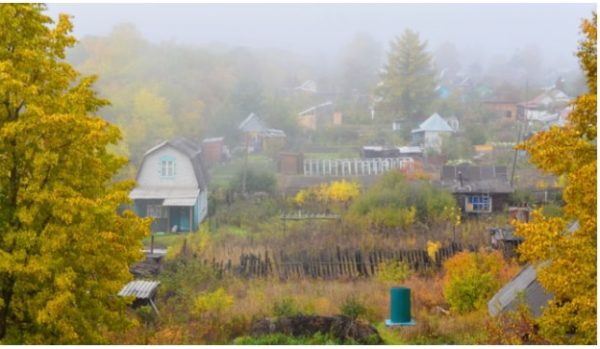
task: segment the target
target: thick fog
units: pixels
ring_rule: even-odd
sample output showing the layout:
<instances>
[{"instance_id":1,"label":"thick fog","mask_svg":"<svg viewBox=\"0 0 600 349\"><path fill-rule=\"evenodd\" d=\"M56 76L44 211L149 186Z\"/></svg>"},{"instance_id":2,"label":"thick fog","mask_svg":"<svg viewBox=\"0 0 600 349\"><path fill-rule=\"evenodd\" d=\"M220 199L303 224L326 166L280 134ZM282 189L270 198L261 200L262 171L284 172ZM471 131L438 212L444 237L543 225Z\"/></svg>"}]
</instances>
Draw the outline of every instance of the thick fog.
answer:
<instances>
[{"instance_id":1,"label":"thick fog","mask_svg":"<svg viewBox=\"0 0 600 349\"><path fill-rule=\"evenodd\" d=\"M118 23L131 23L151 42L171 41L182 44L196 44L219 43L229 46L274 47L292 51L307 58L318 60L324 65L357 33L367 33L385 46L395 36L401 34L406 27L421 33L422 38L428 41L430 50L434 51L444 44L453 43L463 66L476 62L482 65L493 64L494 60L505 59L520 50L533 49L542 56L545 67L560 70L573 69L577 64L573 53L576 49L581 18L588 16L596 6L592 4L343 4L50 4L49 9L52 17L63 11L74 16L75 34L80 38L87 35L106 35Z\"/></svg>"}]
</instances>

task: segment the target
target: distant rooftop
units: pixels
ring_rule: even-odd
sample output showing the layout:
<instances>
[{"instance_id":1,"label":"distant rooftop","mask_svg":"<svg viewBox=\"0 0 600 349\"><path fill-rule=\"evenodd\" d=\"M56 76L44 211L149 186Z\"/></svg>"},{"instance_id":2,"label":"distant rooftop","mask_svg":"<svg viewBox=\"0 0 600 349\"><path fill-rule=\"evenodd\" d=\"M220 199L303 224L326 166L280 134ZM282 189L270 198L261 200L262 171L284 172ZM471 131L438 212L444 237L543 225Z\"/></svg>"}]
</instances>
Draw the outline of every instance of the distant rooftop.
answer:
<instances>
[{"instance_id":1,"label":"distant rooftop","mask_svg":"<svg viewBox=\"0 0 600 349\"><path fill-rule=\"evenodd\" d=\"M418 128L411 131L412 133L425 132L443 132L445 131L450 132L454 132L454 131L447 122L447 121L442 118L438 113L433 113L430 117L420 124Z\"/></svg>"}]
</instances>

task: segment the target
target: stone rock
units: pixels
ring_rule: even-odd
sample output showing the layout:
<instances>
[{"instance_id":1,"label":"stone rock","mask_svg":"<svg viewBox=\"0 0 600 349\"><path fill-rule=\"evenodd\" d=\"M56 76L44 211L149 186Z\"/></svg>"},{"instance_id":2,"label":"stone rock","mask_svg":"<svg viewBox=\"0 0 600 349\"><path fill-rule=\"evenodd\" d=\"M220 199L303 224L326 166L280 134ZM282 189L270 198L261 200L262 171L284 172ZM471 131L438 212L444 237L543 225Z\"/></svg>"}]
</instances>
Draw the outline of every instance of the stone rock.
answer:
<instances>
[{"instance_id":1,"label":"stone rock","mask_svg":"<svg viewBox=\"0 0 600 349\"><path fill-rule=\"evenodd\" d=\"M265 318L253 322L251 326L251 335L257 337L277 333L281 333L289 336L300 337L309 337L315 335L318 331L322 334L328 334L339 340L347 340L351 339L360 344L382 344L383 342L377 330L372 326L366 323L342 315L327 317L329 316L322 316L296 315L297 316L280 317L275 319Z\"/></svg>"}]
</instances>

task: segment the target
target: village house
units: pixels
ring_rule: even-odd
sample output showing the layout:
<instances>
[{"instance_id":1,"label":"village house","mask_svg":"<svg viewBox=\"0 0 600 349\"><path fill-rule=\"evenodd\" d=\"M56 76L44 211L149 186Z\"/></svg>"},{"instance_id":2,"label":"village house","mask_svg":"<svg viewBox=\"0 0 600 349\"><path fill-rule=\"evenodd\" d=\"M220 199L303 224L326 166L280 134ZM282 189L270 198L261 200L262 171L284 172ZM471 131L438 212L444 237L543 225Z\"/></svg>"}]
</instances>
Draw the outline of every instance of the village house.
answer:
<instances>
[{"instance_id":1,"label":"village house","mask_svg":"<svg viewBox=\"0 0 600 349\"><path fill-rule=\"evenodd\" d=\"M249 153L259 153L265 151L276 151L281 149L285 146L287 137L284 131L277 129L268 128L262 119L256 113L252 113L239 124L238 129L243 133L243 146L247 148Z\"/></svg>"},{"instance_id":2,"label":"village house","mask_svg":"<svg viewBox=\"0 0 600 349\"><path fill-rule=\"evenodd\" d=\"M437 152L441 151L443 136L453 134L455 131L439 114L435 113L419 125L419 127L411 131L413 145L418 145L425 149L433 150Z\"/></svg>"},{"instance_id":3,"label":"village house","mask_svg":"<svg viewBox=\"0 0 600 349\"><path fill-rule=\"evenodd\" d=\"M560 113L567 107L571 99L571 98L558 88L554 87L551 87L533 99L529 101L518 104L518 115L521 120L536 121L544 123L551 122L559 118Z\"/></svg>"},{"instance_id":4,"label":"village house","mask_svg":"<svg viewBox=\"0 0 600 349\"><path fill-rule=\"evenodd\" d=\"M502 211L504 207L508 202L510 194L514 191L507 178L507 170L506 166L493 166L489 167L464 165L456 166L443 166L440 178L441 186L447 189L452 193L463 213L470 215L476 215Z\"/></svg>"},{"instance_id":5,"label":"village house","mask_svg":"<svg viewBox=\"0 0 600 349\"><path fill-rule=\"evenodd\" d=\"M516 101L508 100L487 100L482 102L483 105L489 108L496 113L499 119L503 119L502 118L515 121L517 120L518 108L518 104Z\"/></svg>"},{"instance_id":6,"label":"village house","mask_svg":"<svg viewBox=\"0 0 600 349\"><path fill-rule=\"evenodd\" d=\"M201 147L194 142L180 136L171 140L162 142L145 153L136 177L137 186L132 190L129 196L134 202L135 212L141 217L154 217L151 228L153 232L189 232L197 230L207 213L207 175L201 159Z\"/></svg>"},{"instance_id":7,"label":"village house","mask_svg":"<svg viewBox=\"0 0 600 349\"><path fill-rule=\"evenodd\" d=\"M342 114L340 111L336 111L333 102L330 101L311 107L298 113L298 124L304 128L314 130L326 126L337 126L341 125L343 121Z\"/></svg>"}]
</instances>

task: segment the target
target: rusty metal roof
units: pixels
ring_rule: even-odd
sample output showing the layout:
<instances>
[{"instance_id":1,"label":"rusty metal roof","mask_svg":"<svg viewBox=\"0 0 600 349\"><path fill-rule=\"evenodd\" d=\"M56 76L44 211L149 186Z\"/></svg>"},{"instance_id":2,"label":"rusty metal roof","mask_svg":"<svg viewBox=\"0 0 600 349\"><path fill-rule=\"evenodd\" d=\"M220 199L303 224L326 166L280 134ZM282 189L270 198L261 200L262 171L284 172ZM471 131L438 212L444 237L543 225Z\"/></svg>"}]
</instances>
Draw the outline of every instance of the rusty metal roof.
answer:
<instances>
[{"instance_id":1,"label":"rusty metal roof","mask_svg":"<svg viewBox=\"0 0 600 349\"><path fill-rule=\"evenodd\" d=\"M135 280L130 282L125 286L121 290L118 295L123 297L130 296L134 296L139 299L150 299L155 295L157 287L159 286L160 282L156 281Z\"/></svg>"}]
</instances>

